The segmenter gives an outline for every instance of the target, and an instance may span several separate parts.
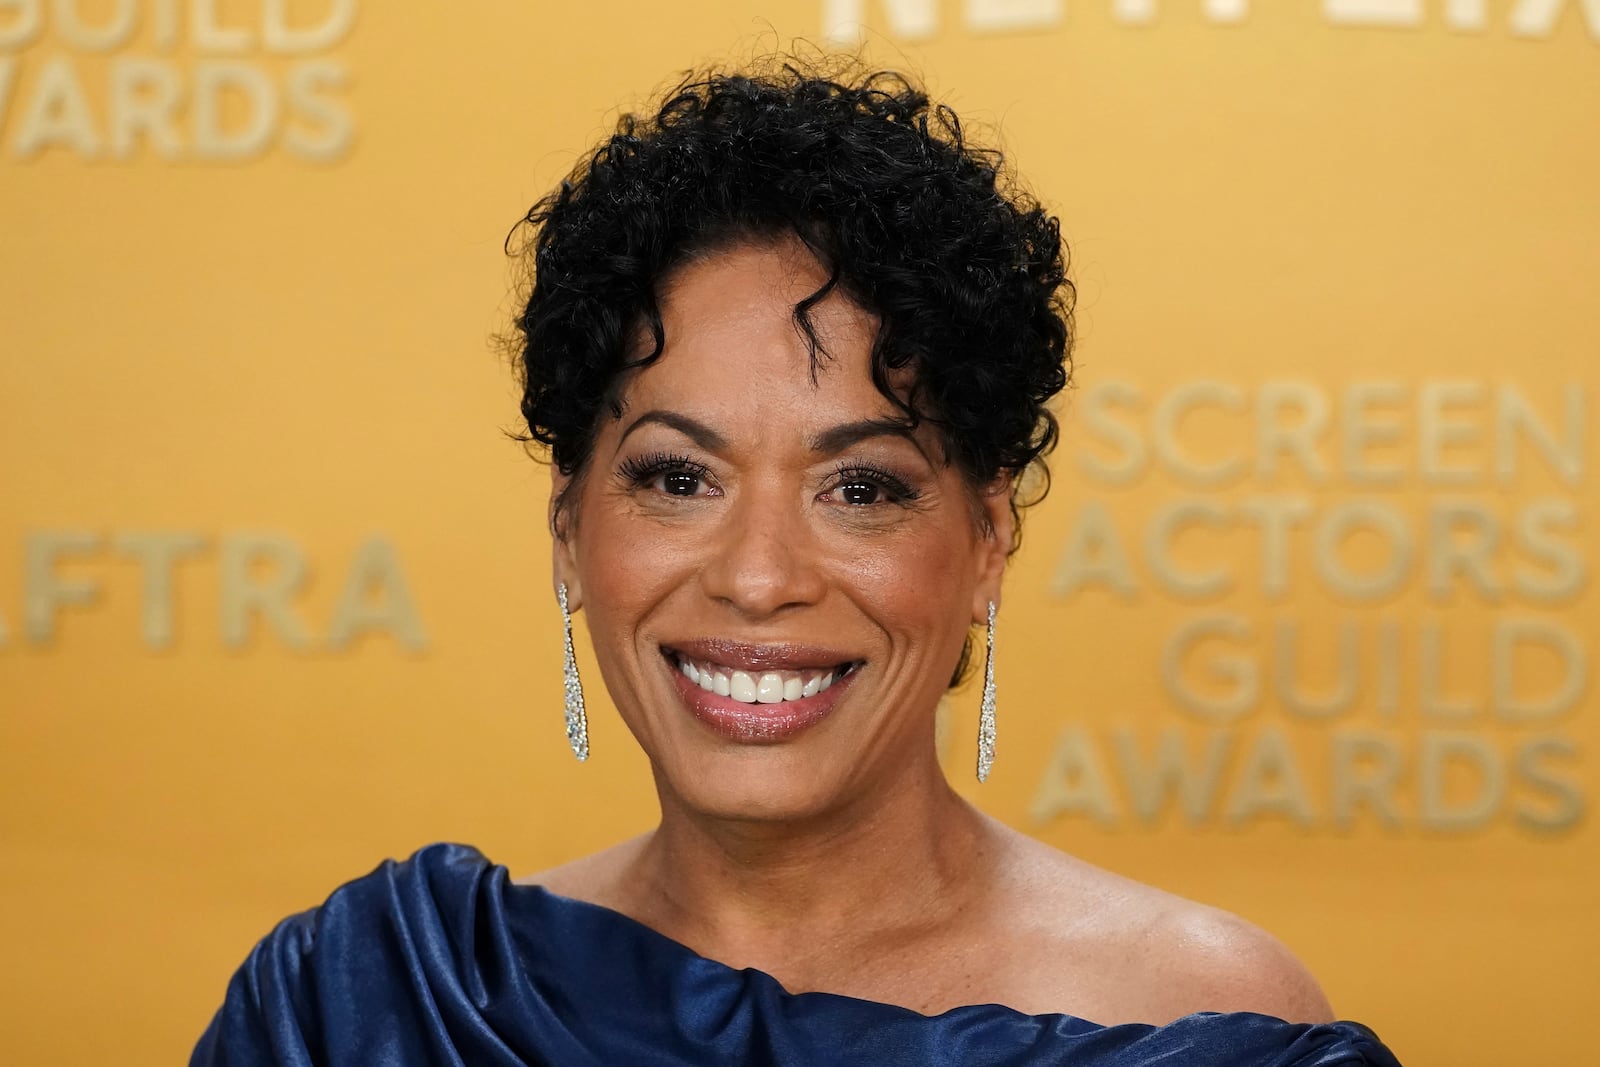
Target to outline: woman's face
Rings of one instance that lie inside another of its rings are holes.
[[[555,570],[585,614],[604,680],[624,719],[651,760],[664,797],[706,814],[749,819],[795,819],[819,815],[934,767],[933,711],[955,668],[969,624],[984,621],[988,601],[997,597],[1012,525],[1004,487],[977,495],[943,456],[936,433],[925,425],[913,432],[869,378],[869,352],[876,320],[840,295],[831,295],[809,313],[827,353],[815,368],[793,315],[795,304],[822,286],[826,275],[798,242],[742,244],[686,264],[669,279],[659,301],[667,342],[660,358],[625,381],[620,419],[605,418],[557,544]]]

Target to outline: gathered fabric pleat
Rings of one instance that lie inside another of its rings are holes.
[[[1298,1024],[1250,1013],[1198,1013],[1167,1024],[1103,1026],[1068,1015],[1028,1015],[997,1005],[975,1005],[929,1017],[895,1006],[825,993],[788,994],[770,974],[718,964],[614,911],[512,883],[507,872],[470,847],[438,843],[338,888],[322,906],[284,920],[255,947],[228,985],[225,1000],[195,1048],[190,1067],[691,1067],[761,1065],[852,1067],[1225,1067],[1400,1067],[1394,1056],[1369,1029],[1356,1023]]]

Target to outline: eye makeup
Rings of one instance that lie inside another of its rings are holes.
[[[840,465],[829,479],[830,492],[853,485],[872,486],[891,498],[886,502],[907,504],[916,501],[922,494],[921,490],[914,487],[908,481],[883,467],[863,461],[851,460]]]
[[[666,474],[681,474],[704,480],[709,477],[709,470],[705,465],[678,453],[659,451],[629,458],[618,466],[617,477],[631,488],[642,487],[656,478]]]
[[[823,493],[832,493],[851,488],[872,489],[883,496],[877,500],[846,500],[851,506],[862,507],[879,504],[911,505],[924,494],[911,480],[879,464],[867,460],[851,459],[838,464],[825,479]],[[643,488],[662,479],[671,479],[675,476],[707,483],[711,481],[709,466],[679,452],[654,451],[627,458],[617,467],[616,478],[629,490]],[[686,496],[694,494],[668,491],[669,495]]]

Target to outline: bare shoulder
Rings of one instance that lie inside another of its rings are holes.
[[[1152,935],[1169,947],[1173,990],[1187,991],[1172,1004],[1178,1015],[1200,1010],[1257,1012],[1295,1022],[1328,1022],[1335,1016],[1317,981],[1288,948],[1265,930],[1231,913],[1173,896],[1170,903],[1153,928]],[[1181,1002],[1192,994],[1192,1003]]]
[[[1051,1010],[1083,1014],[1100,1022],[1166,1022],[1196,1012],[1254,1012],[1296,1022],[1327,1022],[1335,1015],[1313,976],[1285,945],[1261,928],[1233,914],[1129,879],[1017,834],[1004,848],[1019,943],[1043,946],[1030,969],[1041,984],[1034,992],[1068,1002]],[[1082,961],[1064,967],[1061,960]]]

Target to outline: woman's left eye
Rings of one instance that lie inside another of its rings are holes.
[[[860,468],[847,468],[836,472],[832,488],[824,495],[846,505],[860,507],[891,503],[904,503],[915,499],[919,493],[900,479],[885,471]]]
[[[857,481],[841,485],[835,490],[844,503],[852,505],[867,505],[878,503],[882,492],[879,486],[865,482]]]

